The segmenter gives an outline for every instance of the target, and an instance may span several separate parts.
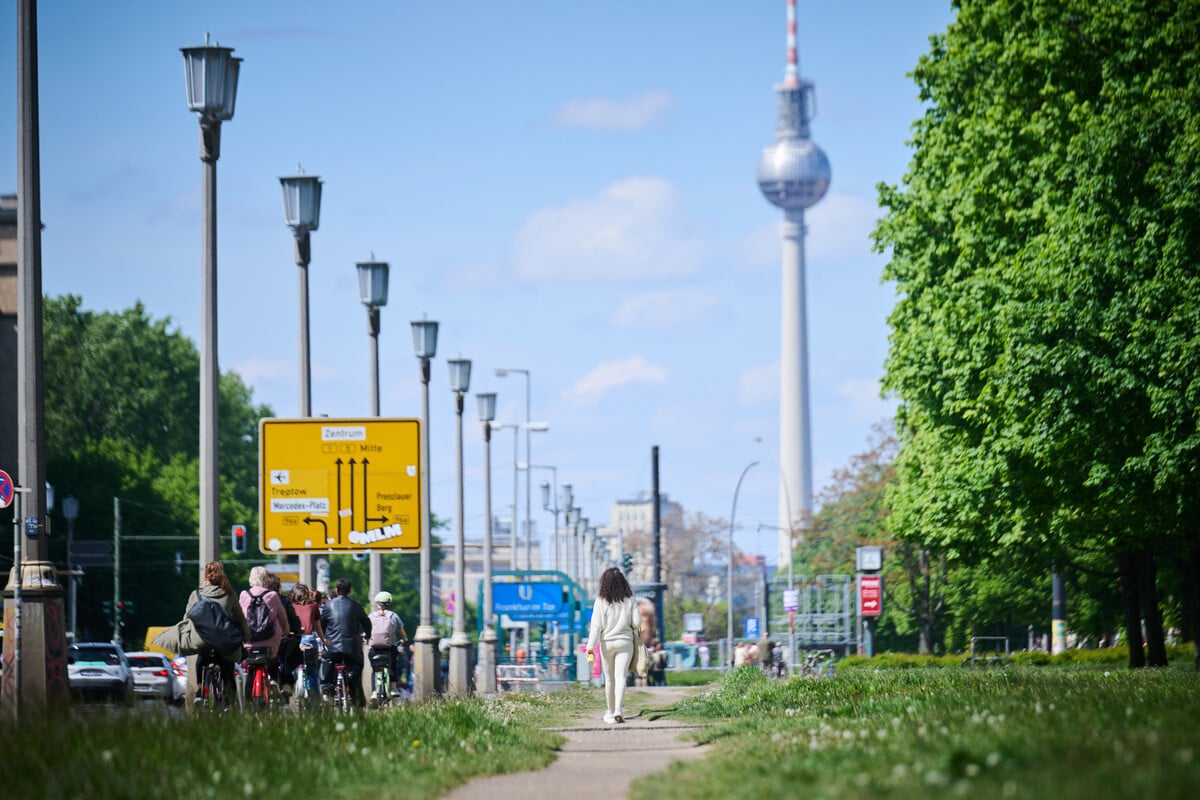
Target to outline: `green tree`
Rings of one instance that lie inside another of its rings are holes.
[[[877,245],[892,250],[885,277],[898,285],[885,385],[900,397],[898,480],[893,496],[894,530],[905,538],[936,544],[949,556],[976,565],[1002,547],[1009,562],[1033,573],[1071,565],[1094,570],[1098,558],[1114,564],[1124,596],[1132,666],[1142,665],[1141,625],[1147,626],[1150,664],[1165,664],[1158,581],[1160,559],[1190,557],[1180,594],[1194,598],[1200,570],[1200,526],[1196,525],[1200,468],[1200,279],[1195,258],[1200,251],[1200,130],[1193,110],[1200,101],[1196,0],[1121,0],[1101,6],[1076,0],[964,0],[954,21],[913,72],[928,110],[913,128],[913,158],[902,185],[879,187],[887,214],[876,230]]]
[[[71,493],[80,500],[80,516],[74,527],[76,538],[112,541],[115,519],[114,497],[120,499],[120,531],[130,535],[196,535],[198,523],[198,403],[199,359],[195,346],[166,319],[153,320],[140,303],[122,312],[84,311],[80,297],[68,296],[44,300],[44,364],[47,476],[62,498]],[[195,585],[197,545],[192,541],[123,541],[122,594],[135,601],[135,612],[122,635],[137,644],[146,625],[171,623],[179,618],[186,594]],[[267,406],[254,406],[250,390],[235,373],[224,373],[219,384],[219,433],[222,525],[225,530],[235,522],[257,526],[257,448],[259,419],[273,414]],[[107,639],[111,622],[101,616],[100,601],[112,597],[111,568],[90,568],[82,580],[77,603],[81,635]],[[52,558],[59,563],[67,561],[65,536],[52,538]],[[67,529],[58,503],[52,530]],[[187,564],[175,575],[177,551]]]

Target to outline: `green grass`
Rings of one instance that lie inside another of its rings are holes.
[[[500,698],[406,704],[395,709],[344,716],[316,713],[297,716],[287,713],[181,717],[139,709],[119,712],[80,712],[44,719],[0,723],[0,768],[5,798],[287,797],[356,798],[390,796],[402,785],[404,797],[433,797],[475,776],[542,768],[551,762],[562,738],[541,728],[564,724],[595,704],[594,694],[571,690],[551,694],[511,694]]]
[[[722,673],[716,670],[668,670],[666,674],[668,686],[675,686],[686,687],[708,685],[720,679]]]
[[[919,668],[892,670],[852,669],[828,679],[769,680],[754,668],[743,668],[674,708],[671,717],[713,724],[694,735],[713,747],[708,757],[635,782],[632,797],[658,800],[745,797],[867,798],[1005,797],[1070,799],[1200,797],[1200,676],[1189,669],[1143,670],[1017,666],[990,670]]]

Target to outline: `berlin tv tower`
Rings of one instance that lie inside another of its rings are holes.
[[[814,84],[798,76],[795,0],[787,0],[787,62],[783,84],[776,87],[779,105],[775,142],[762,150],[756,178],[766,200],[785,211],[782,226],[782,296],[780,380],[780,485],[778,511],[780,564],[789,563],[791,531],[799,524],[805,524],[811,517],[813,491],[805,288],[804,211],[824,197],[831,180],[831,167],[825,153],[809,139],[809,124],[815,116]]]

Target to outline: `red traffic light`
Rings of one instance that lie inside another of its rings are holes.
[[[241,524],[236,524],[232,526],[232,548],[234,553],[242,554],[246,552],[246,526]]]

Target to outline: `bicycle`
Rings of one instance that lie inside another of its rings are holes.
[[[266,646],[251,646],[246,649],[246,656],[244,664],[247,673],[248,687],[248,698],[253,706],[260,708],[269,708],[274,700],[271,688],[271,683],[268,673],[268,668],[270,664],[270,648]]]
[[[336,672],[331,697],[334,713],[349,713],[351,706],[351,693],[347,671],[346,656],[339,654],[332,654],[327,657]]]
[[[372,647],[369,653],[369,660],[372,671],[372,692],[370,700],[372,707],[381,708],[391,703],[391,669],[392,655],[394,648]]]
[[[313,698],[313,693],[310,686],[310,681],[314,677],[317,659],[317,650],[315,645],[301,642],[300,646],[301,660],[295,671],[295,690],[293,696],[297,708],[303,708],[311,705]]]
[[[196,704],[206,711],[216,711],[224,708],[226,704],[225,691],[225,686],[220,665],[216,660],[215,654],[211,651],[201,651],[197,659],[197,667],[200,674],[200,679],[197,689]]]

